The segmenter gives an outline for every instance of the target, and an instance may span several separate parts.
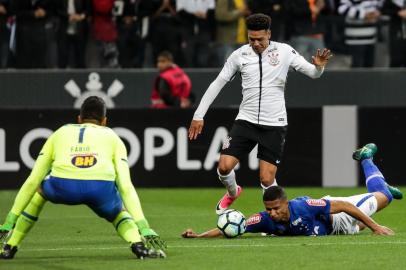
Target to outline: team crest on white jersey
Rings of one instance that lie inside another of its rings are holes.
[[[279,54],[275,52],[270,52],[272,53],[268,54],[268,58],[269,62],[272,66],[277,66],[280,62],[279,57],[278,59],[279,55]]]
[[[230,141],[233,139],[229,136],[227,136],[227,137],[223,143],[222,150],[224,150],[228,148],[229,148],[230,144]]]

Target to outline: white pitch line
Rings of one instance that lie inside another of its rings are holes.
[[[406,245],[406,242],[386,241],[373,241],[375,242],[370,241],[368,242],[341,242],[337,243],[333,242],[319,243],[297,243],[275,244],[225,244],[221,245],[217,244],[211,245],[178,245],[168,246],[169,249],[174,248],[210,248],[234,248],[257,247],[291,247],[298,246],[296,247],[305,246],[325,246],[334,245],[338,246],[349,245],[388,245],[386,244],[395,245]],[[96,247],[80,247],[50,248],[28,249],[21,249],[24,251],[36,252],[43,251],[69,251],[92,250],[103,250],[124,249],[128,249],[128,247],[119,246],[105,247]]]
[[[147,216],[154,218],[158,217],[161,218],[169,218],[178,217],[182,218],[183,217],[189,217],[192,215],[188,214],[175,215],[155,214],[150,214]],[[84,215],[82,216],[64,216],[63,219],[101,219],[95,215]],[[40,220],[61,220],[61,217],[59,216],[46,216],[42,217],[39,217]],[[208,214],[193,214],[194,217],[216,217],[212,214]]]

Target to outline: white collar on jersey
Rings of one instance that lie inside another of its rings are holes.
[[[268,46],[262,53],[262,57],[266,56],[269,53],[273,51],[277,50],[276,44],[273,42],[271,40]],[[250,47],[252,51],[253,52],[257,55],[258,55],[253,49],[251,45]]]

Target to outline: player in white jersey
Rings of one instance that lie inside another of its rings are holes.
[[[233,79],[238,72],[241,74],[243,99],[240,105],[239,112],[221,153],[217,171],[221,182],[225,185],[227,192],[216,206],[216,213],[220,213],[227,209],[240,194],[242,190],[236,183],[234,168],[242,158],[246,155],[258,144],[258,154],[261,186],[265,189],[272,185],[276,185],[275,176],[283,151],[287,127],[287,119],[284,95],[284,91],[287,75],[290,67],[312,78],[317,78],[321,76],[325,66],[332,55],[328,49],[319,50],[312,58],[312,64],[308,62],[288,44],[271,41],[271,18],[263,14],[253,14],[246,19],[249,44],[245,45],[234,51],[228,59],[219,75],[210,85],[203,97],[195,113],[189,129],[189,139],[194,141],[201,132],[204,124],[204,117],[209,107],[225,84]]]

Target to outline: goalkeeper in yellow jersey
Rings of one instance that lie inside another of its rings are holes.
[[[16,196],[14,204],[5,221],[0,227],[0,240],[7,239],[0,253],[0,259],[12,259],[16,253],[18,246],[35,223],[46,201],[61,204],[75,205],[84,204],[91,208],[97,215],[112,223],[120,236],[131,245],[132,252],[139,258],[164,258],[166,246],[164,242],[155,231],[151,229],[143,213],[138,196],[131,182],[126,149],[122,141],[112,129],[106,127],[106,107],[104,101],[99,97],[91,96],[83,102],[77,124],[68,124],[61,127],[50,136],[44,145],[36,161],[34,168]]]

